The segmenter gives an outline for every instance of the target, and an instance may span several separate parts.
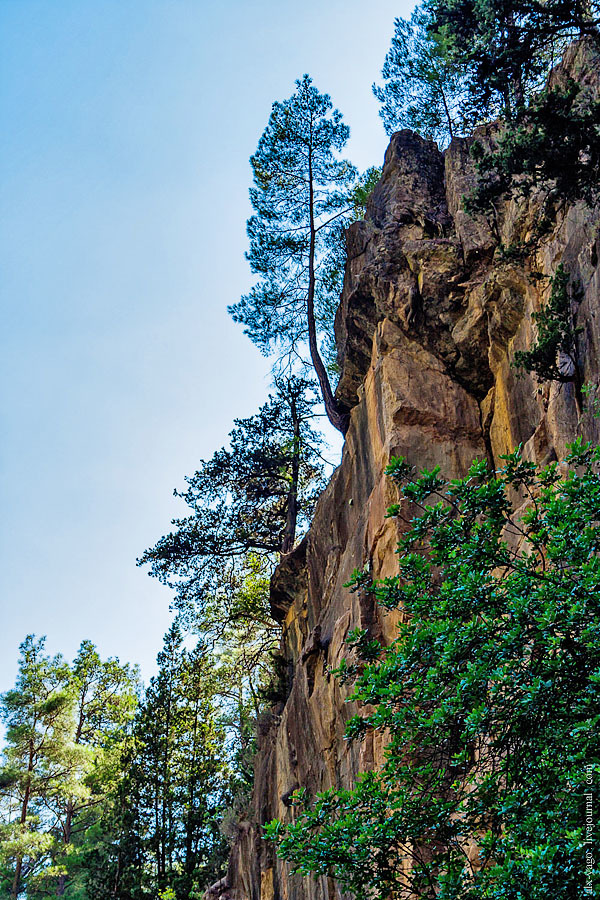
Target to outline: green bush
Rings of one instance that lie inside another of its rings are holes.
[[[360,900],[437,897],[446,900],[564,900],[591,895],[599,871],[586,822],[586,804],[600,768],[600,451],[578,441],[570,447],[565,463],[538,469],[517,451],[503,458],[505,468],[491,475],[485,463],[475,461],[466,478],[447,482],[436,469],[408,482],[405,460],[393,460],[388,472],[401,485],[402,499],[389,513],[405,519],[407,531],[399,546],[400,574],[373,585],[366,574],[355,572],[351,588],[369,593],[380,606],[403,612],[398,638],[388,647],[378,646],[362,631],[349,637],[354,657],[337,671],[355,682],[352,698],[364,706],[347,724],[347,739],[358,742],[371,731],[390,735],[382,768],[362,775],[352,789],[324,791],[310,805],[300,793],[293,824],[272,822],[265,831],[298,874],[330,875]]]

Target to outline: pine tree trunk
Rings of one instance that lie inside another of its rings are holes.
[[[65,817],[65,823],[63,831],[63,841],[65,848],[70,844],[75,809],[73,801],[70,799],[67,804],[67,809]],[[79,714],[77,727],[74,739],[74,743],[78,746],[81,742],[81,738],[85,721],[85,716],[84,712],[85,704],[85,688],[82,688],[82,692],[79,699]],[[66,888],[66,874],[60,874],[58,881],[56,895],[63,896]]]
[[[508,118],[511,118],[513,113],[517,113],[519,109],[524,103],[524,94],[523,73],[521,65],[513,62],[512,69],[514,105],[514,109],[511,107]],[[511,12],[508,16],[507,25],[507,41],[513,52],[519,47],[520,39],[515,19],[515,15]],[[507,92],[510,93],[510,87]]]
[[[193,746],[192,757],[190,761],[190,771],[188,787],[188,807],[186,819],[185,852],[184,870],[188,876],[192,875],[195,867],[194,840],[193,815],[195,799],[195,791],[197,778],[196,763],[199,718],[198,713],[199,702],[196,697],[194,709],[193,738]]]
[[[309,206],[310,228],[309,263],[309,281],[307,297],[307,314],[309,345],[310,356],[318,379],[327,416],[331,424],[345,436],[349,422],[349,417],[341,409],[333,394],[327,371],[320,355],[318,347],[314,306],[315,282],[316,231],[314,217],[314,194],[312,160],[312,151],[309,147],[308,167],[309,183]]]
[[[281,551],[284,554],[291,552],[294,547],[297,523],[298,509],[298,490],[300,463],[300,422],[297,407],[296,397],[292,395],[290,407],[293,425],[293,451],[291,467],[291,482],[287,500],[287,508],[286,521]]]
[[[454,136],[453,125],[452,119],[449,108],[447,103],[446,96],[443,86],[443,83],[440,79],[439,86],[440,95],[442,102],[447,122],[450,140],[453,140]]]
[[[67,811],[65,819],[65,824],[63,832],[64,838],[64,844],[66,848],[70,842],[74,809],[72,801],[69,801],[67,807]],[[57,896],[64,896],[66,885],[66,874],[63,873],[59,876],[56,893]]]
[[[29,752],[27,773],[26,780],[26,786],[21,809],[20,824],[21,831],[23,830],[27,819],[27,815],[31,792],[31,784],[33,768],[34,754],[34,746],[33,739],[29,740]],[[11,900],[17,900],[20,890],[23,858],[20,854],[16,859],[14,876],[11,894]]]
[[[170,814],[168,798],[170,783],[169,771],[170,757],[171,702],[172,700],[172,684],[173,674],[171,670],[169,678],[169,687],[167,697],[167,703],[165,729],[165,740],[163,766],[163,776],[161,806],[160,865],[159,877],[166,878],[167,868],[167,841],[170,837],[168,825]]]

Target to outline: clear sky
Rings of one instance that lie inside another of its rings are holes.
[[[225,311],[252,283],[244,257],[250,171],[248,160],[267,121],[272,101],[291,95],[295,78],[308,71],[320,90],[329,92],[353,131],[347,154],[360,168],[381,163],[387,142],[370,88],[378,74],[393,31],[393,17],[407,14],[413,4],[402,0],[253,0],[0,0],[0,114],[2,119],[0,248],[2,320],[1,431],[0,692],[14,682],[18,645],[28,632],[48,635],[48,649],[71,657],[84,637],[95,641],[102,654],[140,663],[147,678],[170,620],[168,591],[135,567],[135,558],[169,528],[170,519],[186,510],[171,492],[226,440],[233,418],[253,414],[267,394],[267,365]]]

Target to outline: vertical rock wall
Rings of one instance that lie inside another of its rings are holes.
[[[532,315],[549,296],[548,280],[532,278],[534,272],[551,275],[560,261],[584,291],[576,312],[583,380],[599,385],[600,307],[600,225],[598,211],[579,205],[556,210],[554,222],[535,250],[518,262],[505,259],[486,220],[470,218],[460,207],[474,180],[468,140],[455,140],[445,154],[409,131],[394,134],[387,152],[382,179],[372,195],[366,217],[349,229],[346,279],[336,324],[342,371],[338,394],[352,411],[341,463],[320,500],[309,535],[279,566],[272,584],[273,609],[283,628],[282,646],[290,669],[289,698],[261,722],[252,823],[241,822],[227,877],[212,894],[226,900],[331,900],[340,894],[331,880],[293,877],[260,837],[260,825],[275,817],[288,819],[290,792],[303,785],[312,793],[330,786],[349,786],[358,772],[377,765],[383,751],[377,736],[355,746],[343,741],[344,723],[354,710],[345,701],[346,690],[328,672],[345,656],[344,640],[350,630],[360,626],[389,641],[394,637],[395,618],[343,588],[354,569],[369,567],[375,579],[396,573],[396,525],[385,517],[385,509],[396,498],[383,472],[391,455],[403,455],[421,468],[440,464],[446,476],[461,476],[473,458],[485,456],[493,463],[521,442],[526,456],[542,463],[562,456],[567,443],[578,435],[597,442],[600,438],[597,418],[578,408],[573,385],[539,384],[529,376],[517,377],[509,364],[516,350],[530,347],[534,333]],[[509,201],[499,212],[499,235],[505,247],[529,238],[540,214],[541,197],[533,196],[526,202]],[[557,81],[568,72],[598,95],[598,57],[584,44],[574,45],[553,77]]]

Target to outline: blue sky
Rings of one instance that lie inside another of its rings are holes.
[[[381,163],[387,142],[371,92],[392,35],[394,16],[407,14],[412,3],[361,0],[222,2],[191,0],[2,0],[0,7],[0,112],[4,126],[1,150],[0,287],[2,307],[1,445],[0,692],[11,686],[15,676],[18,644],[28,632],[48,635],[48,650],[72,656],[83,638],[94,640],[102,653],[140,664],[147,678],[169,622],[169,592],[135,567],[135,558],[168,529],[170,518],[185,511],[171,491],[225,440],[234,418],[253,414],[267,394],[268,365],[225,312],[252,283],[244,255],[250,172],[248,160],[266,123],[272,102],[292,94],[294,80],[306,70],[342,111],[353,133],[346,154],[361,168]]]

